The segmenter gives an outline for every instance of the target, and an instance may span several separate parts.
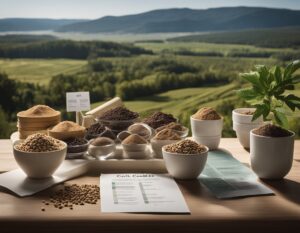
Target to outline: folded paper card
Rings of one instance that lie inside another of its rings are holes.
[[[11,191],[21,197],[29,196],[46,189],[54,185],[65,181],[78,176],[82,175],[88,171],[89,161],[83,160],[65,160],[62,164],[57,170],[52,177],[44,179],[32,179],[28,178],[24,172],[20,169],[13,170],[2,174],[0,174],[0,186],[1,186]]]
[[[229,153],[223,150],[218,150],[214,151],[209,151],[207,163],[204,170],[200,176],[199,180],[218,198],[223,199],[241,197],[251,196],[266,195],[274,194],[273,191],[257,181],[258,178],[252,170],[237,160]]]

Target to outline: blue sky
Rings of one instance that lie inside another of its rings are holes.
[[[84,18],[93,19],[108,15],[120,15],[133,14],[156,9],[178,7],[176,8],[186,7],[190,8],[201,9],[225,6],[258,6],[282,8],[286,8],[300,10],[300,0],[249,0],[245,1],[239,0],[105,0],[27,0],[0,0],[0,18],[16,17],[37,18]]]

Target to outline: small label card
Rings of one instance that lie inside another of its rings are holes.
[[[144,213],[148,212],[157,213],[190,213],[182,194],[174,179],[168,176],[160,174],[102,174],[100,177],[101,203],[101,212],[139,212]]]
[[[89,111],[90,109],[90,96],[89,92],[67,92],[66,94],[66,98],[67,112],[72,112]]]

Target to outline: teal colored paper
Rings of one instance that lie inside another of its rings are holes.
[[[221,199],[241,197],[249,196],[266,195],[273,194],[273,191],[257,181],[257,177],[253,171],[249,168],[237,160],[229,153],[223,150],[218,150],[214,151],[209,151],[208,156],[207,163],[204,170],[199,178],[200,182],[206,186],[216,197]]]

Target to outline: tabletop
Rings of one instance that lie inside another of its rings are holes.
[[[217,199],[202,185],[196,181],[177,181],[190,210],[192,214],[147,214],[125,213],[101,213],[100,204],[94,205],[75,206],[73,210],[67,209],[57,209],[53,207],[47,207],[45,212],[40,210],[44,206],[41,201],[47,198],[58,187],[54,187],[30,197],[20,198],[0,189],[0,232],[79,232],[137,232],[141,233],[152,232],[225,232],[286,232],[290,230],[300,228],[300,140],[295,142],[295,149],[293,165],[292,169],[285,179],[269,181],[260,181],[273,190],[276,195],[221,200]],[[237,139],[231,138],[223,138],[220,147],[228,150],[236,158],[249,167],[249,152],[242,148]],[[13,158],[10,140],[0,140],[0,173],[17,168],[16,164]],[[88,175],[71,180],[65,183],[72,184],[99,184],[99,174],[95,175]]]

